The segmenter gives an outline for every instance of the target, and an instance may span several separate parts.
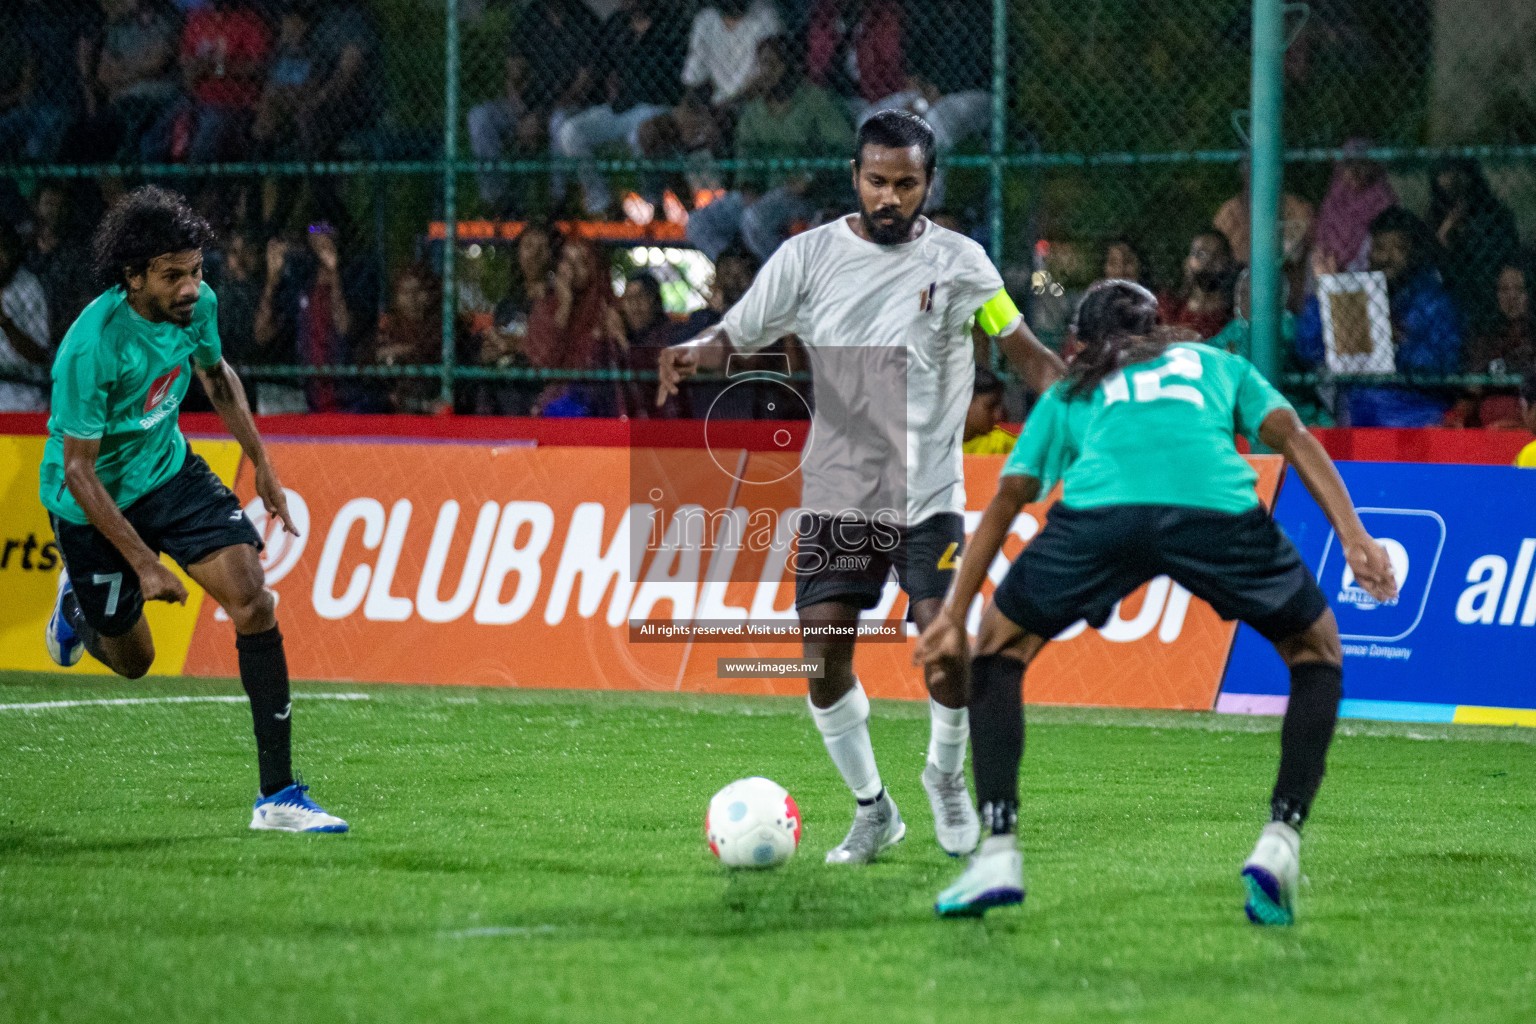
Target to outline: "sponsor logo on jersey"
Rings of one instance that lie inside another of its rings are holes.
[[[924,313],[932,311],[936,294],[937,282],[933,282],[920,292],[919,310]]]
[[[182,367],[178,365],[155,380],[150,386],[143,410],[146,414],[151,412],[168,397],[175,382],[180,377]]]

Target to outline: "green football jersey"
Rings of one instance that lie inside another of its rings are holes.
[[[218,364],[222,357],[217,325],[217,301],[213,290],[202,284],[190,327],[147,321],[131,308],[121,285],[106,291],[87,307],[65,335],[52,368],[52,403],[40,480],[40,496],[44,506],[64,520],[86,525],[87,517],[64,483],[63,438],[100,439],[101,446],[95,468],[99,479],[121,509],[161,485],[182,468],[188,447],[178,425],[178,410],[191,382],[191,361],[204,370]]]
[[[1042,481],[1042,494],[1061,479],[1064,484],[1062,503],[1075,509],[1130,504],[1174,505],[1240,513],[1259,503],[1253,488],[1258,475],[1236,449],[1233,438],[1239,432],[1254,441],[1265,416],[1290,405],[1244,358],[1201,343],[1177,343],[1155,359],[1112,373],[1091,394],[1070,400],[1067,381],[1060,381],[1044,394],[1029,416],[1024,432],[1003,468],[1003,475],[1030,475]]]

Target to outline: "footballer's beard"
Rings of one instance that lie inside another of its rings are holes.
[[[184,328],[192,325],[195,306],[195,300],[189,302],[167,305],[163,305],[159,311],[163,319]]]
[[[871,240],[880,245],[896,245],[910,241],[912,228],[922,211],[927,199],[927,191],[911,216],[903,218],[898,207],[890,206],[880,208],[872,214],[861,205],[860,216],[864,227]]]

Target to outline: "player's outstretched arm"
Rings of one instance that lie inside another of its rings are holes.
[[[1009,474],[1000,478],[999,488],[984,513],[982,519],[961,560],[959,569],[944,601],[940,613],[920,637],[914,653],[914,663],[926,665],[944,658],[965,656],[965,619],[971,603],[980,590],[988,568],[1001,548],[1011,526],[1020,509],[1039,495],[1040,481],[1033,476]]]
[[[298,532],[289,515],[285,492],[268,458],[249,406],[243,386],[233,368],[222,358],[216,365],[207,369],[198,368],[198,373],[208,397],[232,436],[239,442],[245,455],[252,463],[255,472],[254,483],[257,495],[262,499],[268,515],[279,519],[288,533],[298,537]]]
[[[1037,394],[1042,394],[1066,374],[1066,366],[1062,359],[1042,343],[1033,333],[1021,316],[1010,331],[996,337],[997,344],[1031,390]]]
[[[1366,531],[1356,512],[1346,486],[1325,449],[1300,421],[1292,409],[1285,407],[1270,413],[1260,425],[1259,435],[1264,444],[1284,455],[1323,510],[1339,539],[1347,561],[1359,583],[1379,602],[1396,597],[1397,586],[1389,559],[1384,549]]]
[[[730,340],[723,327],[717,323],[689,340],[662,350],[658,361],[659,381],[656,404],[661,407],[669,397],[678,394],[680,382],[694,375],[701,369],[716,369],[723,365],[730,348]]]
[[[188,595],[183,584],[158,558],[127,520],[101,482],[95,468],[101,445],[100,439],[82,439],[65,435],[63,442],[65,485],[91,523],[122,555],[137,576],[145,600],[184,604]]]

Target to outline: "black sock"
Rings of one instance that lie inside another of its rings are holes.
[[[261,634],[237,635],[236,642],[241,680],[250,701],[257,747],[261,795],[270,796],[293,783],[291,764],[291,704],[288,670],[280,630],[275,626]]]
[[[1299,828],[1306,817],[1324,774],[1327,752],[1335,728],[1342,691],[1342,668],[1334,665],[1309,661],[1291,668],[1291,693],[1282,725],[1280,767],[1271,802],[1272,818]]]
[[[984,827],[994,834],[1013,833],[1017,819],[1019,770],[1024,744],[1024,721],[1022,697],[1023,662],[1001,654],[974,658],[971,667],[970,721],[973,767],[978,802]]]

